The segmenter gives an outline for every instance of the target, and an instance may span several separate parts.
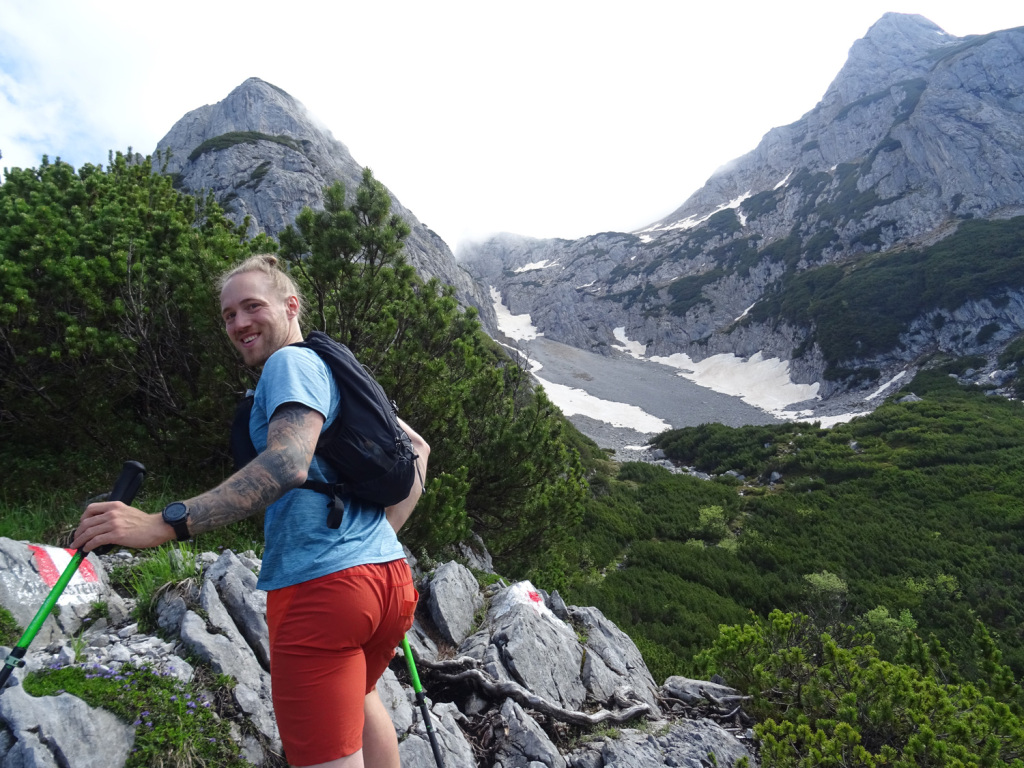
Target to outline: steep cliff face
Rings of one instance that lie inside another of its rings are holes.
[[[253,231],[277,235],[306,206],[322,209],[322,189],[339,180],[350,194],[358,187],[363,170],[342,143],[314,121],[302,104],[281,89],[257,78],[249,78],[220,102],[195,109],[181,118],[158,144],[157,151],[166,157],[165,172],[174,176],[176,187],[191,192],[210,189],[236,222],[249,215]],[[392,195],[392,209],[407,221],[412,230],[405,247],[410,262],[426,277],[435,277],[455,287],[460,302],[478,307],[485,327],[495,327],[493,307],[479,287],[457,263],[445,241],[423,224]]]
[[[789,361],[795,381],[823,383],[823,396],[872,383],[862,371],[875,370],[876,381],[915,364],[925,353],[991,353],[1024,328],[1024,316],[1013,296],[1024,288],[1024,265],[950,307],[948,295],[906,321],[899,342],[866,355],[829,349],[820,332],[820,320],[803,305],[814,302],[814,281],[799,282],[804,295],[793,295],[798,275],[847,273],[874,261],[920,250],[947,238],[967,219],[1003,220],[1024,214],[1024,27],[967,38],[952,37],[920,15],[886,14],[851,49],[848,60],[819,103],[795,123],[768,131],[756,149],[724,167],[672,214],[636,233],[605,233],[573,241],[539,241],[505,235],[467,248],[459,258],[478,279],[498,289],[512,313],[529,313],[537,329],[548,337],[586,349],[606,352],[616,345],[615,329],[624,329],[627,338],[647,345],[648,356],[683,352],[696,360],[727,351],[743,357],[759,352]],[[977,318],[982,298],[999,307],[996,331],[978,335],[969,318]],[[774,296],[773,313],[750,311]],[[924,330],[948,319],[940,335]],[[842,372],[856,368],[863,374],[850,378]],[[914,273],[903,271],[910,292]],[[973,254],[963,254],[968,273]]]

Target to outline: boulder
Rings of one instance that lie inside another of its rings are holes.
[[[569,768],[650,768],[654,766],[685,766],[695,768],[706,766],[735,766],[744,757],[753,766],[752,756],[740,742],[716,724],[706,719],[663,724],[654,732],[645,732],[632,729],[623,729],[615,736],[585,746],[571,753],[567,760]]]
[[[494,759],[494,768],[537,768],[538,764],[551,768],[565,768],[566,763],[551,740],[537,722],[514,701],[506,700],[501,708],[501,714],[503,727]]]
[[[0,606],[8,610],[21,628],[26,628],[31,622],[71,560],[75,551],[0,537]],[[107,612],[115,622],[127,618],[127,610],[123,600],[110,587],[106,570],[98,557],[89,554],[83,561],[64,589],[56,603],[57,610],[52,611],[43,623],[33,642],[45,644],[64,636],[72,635],[82,628],[84,620],[91,617],[99,603],[105,604]]]
[[[547,607],[544,595],[528,581],[522,581],[502,590],[493,598],[488,613],[492,667],[499,663],[505,673],[496,676],[510,678],[538,695],[569,709],[578,709],[586,698],[587,691],[579,676],[584,658],[584,650],[574,630]]]
[[[454,562],[449,562],[438,567],[430,583],[430,592],[427,602],[429,613],[442,637],[453,646],[458,646],[468,635],[473,627],[477,612],[484,604],[476,579],[467,567]]]
[[[267,597],[265,592],[256,588],[257,577],[253,569],[227,549],[216,562],[206,571],[205,579],[215,584],[218,594],[232,621],[256,655],[262,667],[268,671],[270,667],[269,635],[266,617]]]
[[[601,703],[609,701],[617,689],[624,685],[631,688],[636,697],[650,705],[654,712],[659,711],[657,696],[657,686],[647,667],[639,650],[630,638],[603,615],[599,609],[591,607],[575,607],[568,611],[572,620],[586,636],[587,661],[584,666],[584,683],[595,700]]]
[[[466,720],[453,704],[435,704],[430,710],[430,719],[439,748],[446,766],[473,766],[477,764],[473,748],[458,722]],[[399,743],[400,763],[403,768],[437,768],[427,729],[418,707],[415,711],[415,722],[407,737]]]
[[[114,715],[101,709],[94,709],[78,698],[67,694],[37,698],[30,696],[20,687],[8,687],[0,697],[0,721],[6,723],[12,737],[5,754],[0,741],[0,764],[7,768],[109,768],[124,765],[134,743],[134,727],[124,724]]]

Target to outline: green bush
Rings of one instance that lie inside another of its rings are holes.
[[[949,676],[948,659],[940,645],[927,646],[908,632],[903,664],[880,660],[869,635],[858,636],[848,626],[831,633],[823,631],[806,616],[775,611],[766,619],[724,628],[712,647],[698,657],[698,666],[705,675],[717,673],[752,699],[743,707],[759,721],[754,727],[763,766],[777,768],[824,766],[928,765],[957,766],[1019,766],[1024,745],[1024,723],[1021,719],[1022,692],[983,629],[975,636],[986,661],[987,682],[977,686]]]
[[[20,638],[24,630],[20,627],[12,614],[5,608],[0,605],[0,645],[5,645],[12,648]]]

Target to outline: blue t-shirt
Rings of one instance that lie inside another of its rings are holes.
[[[327,496],[311,490],[293,489],[267,508],[265,518],[265,549],[257,587],[264,590],[279,589],[362,564],[389,562],[404,557],[404,551],[386,517],[382,507],[354,499],[348,500],[340,529],[327,527]],[[286,403],[300,403],[325,416],[324,430],[332,423],[340,409],[339,391],[328,366],[310,349],[286,346],[273,354],[266,363],[256,389],[250,421],[250,435],[258,452],[265,451],[269,419],[277,408]],[[337,479],[329,467],[314,456],[309,472],[309,479],[330,482]]]

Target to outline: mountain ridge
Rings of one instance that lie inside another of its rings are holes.
[[[460,250],[460,260],[478,280],[495,288],[513,314],[528,314],[541,334],[572,346],[613,355],[621,346],[612,329],[622,329],[626,338],[644,346],[646,356],[684,354],[697,361],[719,354],[748,358],[758,353],[787,362],[794,383],[820,383],[822,400],[850,404],[900,372],[912,373],[930,353],[995,355],[1024,325],[1012,296],[1024,287],[1024,279],[995,287],[989,299],[1014,310],[1000,315],[996,344],[916,347],[905,340],[874,358],[844,360],[855,374],[844,378],[817,336],[817,328],[780,315],[743,317],[768,296],[790,292],[797,277],[832,265],[855,270],[862,260],[927,248],[956,232],[963,220],[1000,220],[1024,213],[1024,93],[1024,28],[962,38],[951,36],[920,15],[886,14],[851,49],[849,58],[817,105],[793,123],[770,130],[755,149],[724,166],[670,215],[635,233],[601,233],[569,242],[501,236]],[[986,314],[976,306],[963,317]],[[977,329],[966,326],[960,332],[976,336]]]

